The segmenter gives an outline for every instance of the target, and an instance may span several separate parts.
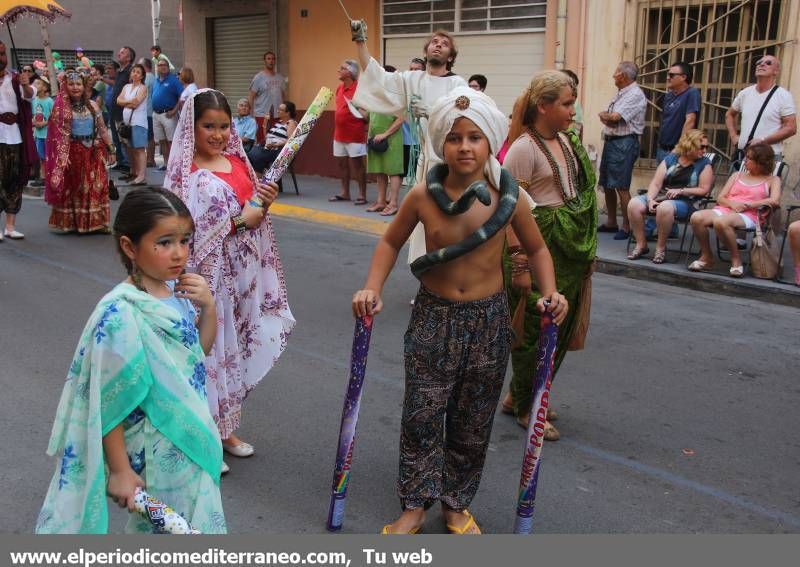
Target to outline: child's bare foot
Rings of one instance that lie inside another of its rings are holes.
[[[482,533],[474,518],[468,510],[458,511],[453,510],[443,505],[443,512],[448,530],[451,534],[462,535],[479,535]]]
[[[381,533],[382,535],[397,534],[415,534],[419,532],[423,525],[425,520],[425,512],[424,508],[406,509],[395,522],[385,525]]]

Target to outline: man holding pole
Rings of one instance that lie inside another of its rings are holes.
[[[366,45],[366,24],[362,21],[351,21],[352,39],[356,42],[359,62],[363,70],[353,102],[357,106],[371,112],[394,115],[409,113],[413,116],[412,130],[417,123],[420,138],[421,156],[416,165],[416,182],[420,182],[431,167],[441,161],[436,155],[428,134],[428,111],[438,99],[460,86],[467,86],[466,80],[451,71],[458,53],[454,38],[447,31],[437,30],[426,41],[423,48],[426,64],[425,71],[402,71],[389,73],[371,56]],[[421,226],[417,226],[410,241],[409,262],[426,253],[424,235]]]

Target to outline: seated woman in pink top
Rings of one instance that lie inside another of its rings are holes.
[[[758,208],[764,206],[779,207],[781,185],[780,178],[771,174],[774,168],[774,152],[769,144],[757,143],[747,147],[745,155],[745,170],[732,175],[717,198],[718,205],[712,209],[699,211],[693,214],[690,220],[693,231],[699,242],[701,251],[700,257],[689,265],[689,271],[705,271],[710,269],[714,262],[710,244],[708,229],[713,227],[718,237],[730,252],[731,258],[730,276],[743,277],[743,269],[736,240],[736,229],[754,229],[758,218]]]

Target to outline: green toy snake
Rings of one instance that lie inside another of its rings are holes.
[[[412,262],[411,271],[417,278],[436,265],[451,261],[470,252],[490,239],[508,223],[515,209],[519,192],[518,181],[507,171],[502,168],[500,180],[500,198],[497,208],[490,218],[477,230],[462,241],[428,253]],[[485,181],[477,181],[471,184],[457,201],[451,200],[444,190],[443,182],[448,172],[448,166],[444,164],[436,164],[426,175],[427,188],[437,205],[445,214],[456,215],[467,212],[476,199],[486,206],[491,205],[491,194]]]

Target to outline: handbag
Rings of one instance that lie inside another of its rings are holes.
[[[778,255],[773,247],[776,240],[775,236],[772,230],[768,230],[766,234],[762,233],[760,223],[756,222],[756,232],[750,253],[750,266],[753,276],[763,279],[773,279],[777,275],[779,267],[778,259]]]
[[[389,143],[388,139],[384,139],[380,141],[375,141],[374,137],[368,139],[367,145],[369,149],[375,152],[379,153],[383,153],[387,151],[389,147]]]
[[[118,127],[117,130],[119,137],[124,139],[130,141],[132,134],[132,127],[131,123],[133,114],[133,108],[131,111],[130,117],[127,123],[123,121]]]

